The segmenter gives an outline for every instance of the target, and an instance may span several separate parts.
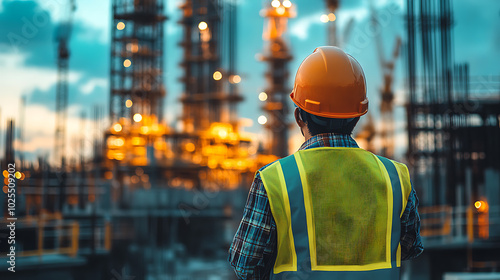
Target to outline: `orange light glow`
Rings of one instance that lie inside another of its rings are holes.
[[[475,208],[479,211],[477,212],[487,212],[489,210],[489,206],[487,202],[485,201],[479,200],[481,201],[476,201],[474,204]]]
[[[113,178],[113,173],[110,171],[106,171],[104,174],[105,179],[110,180]]]
[[[199,23],[198,26],[199,30],[203,31],[207,29],[208,28],[208,24],[205,22],[203,21]]]
[[[128,67],[130,67],[132,63],[130,59],[126,59],[125,61],[124,59],[123,66],[127,68]]]
[[[144,134],[148,134],[150,132],[150,128],[147,126],[142,126],[140,129],[141,133]]]
[[[142,115],[138,113],[136,113],[135,115],[134,113],[133,120],[136,122],[140,122],[142,119]]]
[[[222,79],[222,73],[220,71],[216,71],[215,73],[214,71],[213,78],[213,79],[217,81]]]
[[[129,98],[126,102],[126,107],[129,108],[133,105],[133,103]]]
[[[185,146],[186,151],[191,152],[193,152],[195,149],[195,145],[192,143],[187,143]]]
[[[241,81],[241,77],[238,75],[232,75],[230,81],[231,83],[236,84],[240,83]]]
[[[113,130],[116,132],[120,132],[122,129],[122,128],[121,124],[117,123],[113,126]]]
[[[336,20],[336,17],[334,13],[330,13],[329,15],[328,13],[328,17],[329,21],[333,21],[332,22]]]
[[[3,175],[6,179],[7,178],[9,173],[7,172],[9,171],[5,170],[3,171]]]
[[[121,22],[120,21],[117,25],[117,29],[119,30],[123,30],[125,27],[125,23]]]

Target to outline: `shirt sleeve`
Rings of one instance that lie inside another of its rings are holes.
[[[268,279],[276,257],[276,226],[270,208],[268,197],[261,179],[258,172],[251,186],[245,207],[243,217],[229,249],[229,255],[228,259],[236,274],[239,279]]]
[[[401,254],[402,260],[408,260],[413,259],[420,255],[424,250],[420,234],[420,219],[418,209],[419,201],[416,192],[413,187],[409,195],[407,205],[401,219],[401,237],[400,241],[401,247]]]

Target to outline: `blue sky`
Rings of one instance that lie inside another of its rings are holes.
[[[5,119],[11,117],[19,119],[19,100],[22,95],[27,97],[24,149],[29,158],[48,153],[52,150],[55,121],[56,47],[54,40],[54,30],[64,13],[66,0],[11,1],[0,0],[0,98],[2,138],[0,148],[4,146]],[[78,1],[71,41],[69,114],[68,119],[68,142],[79,135],[81,126],[80,115],[82,111],[90,118],[93,105],[101,105],[107,114],[109,95],[109,55],[111,20],[111,1],[93,0]],[[454,53],[456,62],[469,62],[472,76],[499,75],[500,49],[500,0],[458,0],[453,2],[455,10]],[[237,43],[239,56],[237,66],[241,76],[240,90],[245,99],[238,109],[239,117],[253,120],[253,126],[244,129],[263,137],[262,128],[257,123],[258,116],[262,114],[257,96],[266,86],[264,76],[266,65],[254,57],[263,50],[262,32],[264,20],[258,15],[264,1],[240,1],[238,5],[238,23],[239,35]],[[355,23],[348,42],[342,46],[361,63],[367,77],[370,110],[376,120],[379,101],[378,90],[381,79],[373,36],[367,31],[369,27],[369,0],[343,0],[337,15],[338,28],[341,34],[347,21],[353,17]],[[320,15],[326,12],[324,1],[296,0],[297,17],[289,21],[289,37],[295,59],[290,64],[291,78],[288,86],[292,87],[294,74],[301,61],[318,46],[326,44],[326,25],[320,21]],[[165,35],[165,83],[167,90],[165,114],[169,123],[174,125],[182,110],[178,98],[183,88],[176,78],[182,75],[182,69],[177,67],[183,51],[176,45],[180,41],[181,29],[176,23],[180,16],[178,8],[180,1],[166,0],[169,19],[166,24]],[[388,56],[393,47],[395,35],[405,38],[404,20],[405,0],[382,0],[376,1],[376,10],[389,16],[382,30],[383,43]],[[406,144],[404,102],[404,62],[399,58],[395,72],[397,152],[401,155],[405,150]],[[294,150],[301,142],[300,133],[294,129],[291,145]],[[84,123],[85,132],[91,132],[93,127],[90,120]]]

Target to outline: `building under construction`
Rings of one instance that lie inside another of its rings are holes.
[[[411,263],[411,267],[420,267],[411,271],[412,279],[442,279],[442,274],[447,271],[496,271],[500,265],[500,185],[500,126],[500,83],[498,78],[490,80],[470,76],[467,63],[456,64],[453,55],[453,27],[454,23],[452,1],[448,0],[435,1],[427,0],[421,1],[407,0],[407,37],[406,52],[408,96],[407,103],[407,119],[409,144],[408,159],[413,172],[412,180],[420,200],[420,210],[422,222],[421,233],[424,238],[425,253],[422,257]]]
[[[166,20],[163,0],[113,0],[112,7],[109,122],[102,133],[103,112],[96,107],[93,115],[97,133],[94,138],[92,159],[64,162],[56,169],[42,156],[37,164],[22,164],[17,189],[19,198],[18,209],[18,234],[33,243],[23,242],[18,262],[32,267],[15,275],[23,279],[37,274],[38,279],[88,279],[110,279],[128,275],[143,279],[170,277],[178,279],[205,279],[213,275],[231,278],[225,261],[227,248],[239,219],[251,181],[258,164],[267,163],[274,158],[267,156],[257,157],[257,143],[251,142],[251,135],[241,132],[236,111],[236,104],[242,100],[237,88],[241,78],[236,71],[236,5],[231,1],[207,0],[186,0],[180,7],[182,18],[179,23],[185,35],[179,45],[184,49],[184,56],[180,66],[184,69],[181,118],[182,128],[178,131],[168,126],[163,117],[163,103],[166,93],[163,77],[164,46],[163,27]],[[2,170],[7,169],[6,163],[14,160],[13,138],[14,129],[12,123],[7,139],[6,156],[2,162]],[[63,107],[56,136],[60,136],[66,120]],[[66,85],[63,100],[67,100],[67,80],[60,74],[61,84]],[[59,146],[64,146],[64,139],[58,139]],[[69,55],[63,57],[68,67]],[[50,268],[57,267],[57,273]]]

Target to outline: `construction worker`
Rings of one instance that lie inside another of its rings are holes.
[[[290,96],[296,106],[294,113],[295,120],[306,140],[297,152],[263,167],[257,172],[249,193],[242,220],[229,250],[229,262],[240,279],[399,279],[401,261],[417,257],[423,250],[419,230],[418,198],[411,184],[407,167],[403,164],[371,153],[358,147],[351,134],[360,117],[368,112],[368,104],[364,72],[357,61],[337,47],[329,46],[318,48],[302,62],[297,72],[293,90]]]

